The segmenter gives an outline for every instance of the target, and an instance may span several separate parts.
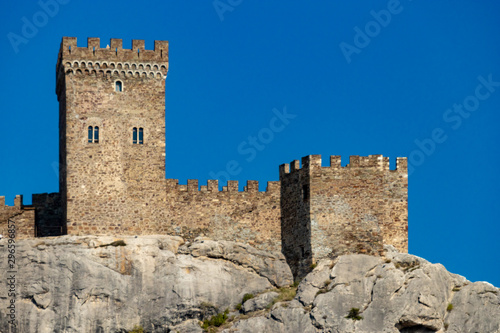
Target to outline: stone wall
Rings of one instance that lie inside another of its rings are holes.
[[[60,127],[61,185],[63,220],[67,221],[67,234],[138,234],[157,229],[157,224],[166,220],[164,207],[166,198],[165,185],[165,79],[168,68],[168,42],[155,40],[155,50],[144,50],[144,40],[132,40],[132,50],[122,49],[122,40],[112,39],[108,48],[100,48],[99,38],[89,38],[87,47],[77,47],[76,38],[63,37],[57,64],[57,92],[60,103],[60,118],[64,125]],[[88,127],[99,128],[99,142],[88,142]],[[144,130],[143,144],[133,143],[133,128]],[[118,80],[121,84],[121,91],[116,90]]]
[[[23,207],[23,197],[19,194],[15,199],[14,206],[5,206],[5,197],[1,196],[0,199],[0,235],[7,238],[9,235],[8,231],[10,226],[15,225],[15,234],[17,239],[33,238],[35,234],[35,210],[31,207]],[[15,222],[9,224],[9,220]]]
[[[246,243],[264,250],[281,251],[280,216],[280,187],[279,182],[268,182],[266,192],[259,192],[259,185],[257,181],[248,181],[243,191],[238,191],[238,181],[229,181],[227,186],[223,186],[223,191],[219,191],[217,180],[208,180],[208,184],[199,187],[198,180],[188,180],[188,185],[178,185],[178,181],[174,179],[167,179],[167,203],[168,221],[162,228],[162,233],[177,235],[190,240],[201,234],[216,240],[228,240]]]
[[[322,167],[320,155],[312,155],[302,158],[302,168],[299,168],[299,161],[292,162],[292,169],[287,165],[280,166],[280,174],[282,186],[283,249],[291,266],[295,267],[295,274],[301,275],[306,272],[312,261],[326,257],[334,257],[347,253],[362,253],[378,255],[382,253],[384,244],[390,244],[405,253],[408,249],[407,238],[407,170],[406,159],[398,158],[396,170],[389,170],[389,159],[380,155],[371,155],[367,157],[351,156],[349,165],[341,167],[340,156],[331,156],[330,161],[331,167]],[[307,240],[301,239],[304,234],[308,235]]]

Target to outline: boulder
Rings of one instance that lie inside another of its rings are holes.
[[[242,306],[242,311],[243,313],[247,313],[264,309],[271,304],[274,299],[278,296],[278,293],[274,292],[267,292],[269,293],[264,293],[246,301]]]

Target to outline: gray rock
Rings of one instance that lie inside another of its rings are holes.
[[[246,301],[242,306],[242,312],[245,313],[261,310],[266,308],[279,294],[275,292],[269,292],[257,296],[251,299]]]
[[[338,257],[334,262],[326,260],[319,262],[317,266],[299,285],[296,296],[292,301],[276,303],[270,310],[265,308],[277,295],[273,287],[286,286],[292,282],[290,271],[281,254],[264,252],[243,244],[228,242],[216,242],[202,237],[189,244],[179,237],[159,236],[124,237],[125,246],[110,246],[118,238],[89,236],[83,237],[65,236],[61,237],[18,241],[16,251],[16,314],[18,332],[28,333],[77,332],[127,332],[137,325],[143,326],[146,332],[201,332],[199,322],[227,309],[232,310],[241,300],[245,293],[262,294],[244,304],[243,311],[249,313],[246,317],[233,311],[234,320],[224,326],[224,332],[301,332],[358,332],[493,332],[500,333],[500,289],[484,282],[471,283],[461,276],[447,272],[443,265],[430,263],[419,257],[399,253],[389,247],[385,248],[386,258],[352,254]],[[10,302],[7,283],[0,283],[0,308],[5,310]],[[0,314],[0,332],[9,332],[7,312],[2,310]],[[359,308],[360,321],[346,318],[351,308]],[[0,271],[7,271],[6,262],[0,260]],[[0,249],[0,256],[6,258],[6,247]]]
[[[203,238],[197,238],[193,244],[189,247],[191,255],[195,257],[204,256],[211,258],[224,259],[234,262],[241,266],[250,268],[260,275],[265,277],[275,286],[280,287],[287,286],[293,283],[293,277],[290,269],[286,262],[284,254],[276,252],[268,252],[256,249],[247,244],[225,241],[214,241]]]
[[[187,320],[178,325],[173,326],[169,327],[170,331],[170,332],[175,333],[179,332],[180,333],[202,333],[203,329],[201,328],[198,320],[190,319]]]
[[[170,327],[177,327],[189,319],[204,319],[239,303],[245,293],[258,293],[271,288],[276,284],[285,283],[292,280],[291,273],[282,256],[255,250],[249,246],[242,246],[228,242],[219,244],[209,241],[211,251],[202,252],[207,246],[199,246],[196,242],[190,245],[188,254],[176,253],[183,243],[182,238],[165,236],[122,237],[127,246],[110,246],[118,238],[89,236],[80,237],[65,236],[61,237],[17,241],[16,255],[18,272],[16,276],[16,310],[19,332],[110,332],[131,330],[135,325],[142,325],[147,332],[167,332]],[[0,308],[5,309],[11,300],[7,296],[7,285],[3,282],[0,286]],[[0,311],[0,332],[8,330],[8,318],[4,311]],[[6,271],[6,262],[2,261],[0,271]],[[0,256],[6,257],[5,246]],[[215,255],[216,249],[222,251],[220,256]]]
[[[331,281],[330,277],[331,267],[334,263],[330,260],[323,260],[318,263],[316,268],[303,279],[300,283],[298,287],[298,299],[304,306],[311,305],[315,299],[316,295],[320,289],[324,289],[330,287]]]
[[[230,329],[223,330],[224,333],[230,333],[234,332],[243,333],[270,332],[289,333],[293,332],[302,333],[314,333],[318,331],[312,324],[307,311],[297,302],[293,302],[287,303],[279,303],[275,304],[271,312],[265,315],[237,321],[233,325]]]
[[[421,258],[406,254],[393,253],[388,255],[390,262],[386,262],[381,259],[362,255],[349,255],[340,257],[331,273],[332,285],[328,292],[319,295],[315,298],[311,312],[312,322],[320,331],[331,332],[444,332],[445,327],[456,327],[451,325],[452,321],[456,323],[457,332],[494,332],[499,329],[500,308],[498,298],[495,293],[498,289],[490,286],[490,292],[485,293],[484,284],[474,283],[454,295],[454,289],[466,283],[463,278],[447,272],[442,265],[430,263]],[[346,317],[351,308],[359,308],[363,320],[353,320]],[[450,313],[446,310],[450,300],[458,304]],[[464,330],[464,326],[472,329]],[[467,300],[460,295],[466,295]],[[483,317],[478,313],[483,311]]]
[[[491,332],[500,333],[500,290],[488,283],[484,282],[477,282],[471,284],[465,285],[454,292],[450,302],[453,308],[447,312],[444,322],[448,324],[448,328],[447,332],[455,333],[462,332]]]

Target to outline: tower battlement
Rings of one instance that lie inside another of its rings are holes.
[[[235,180],[229,180],[226,186],[222,186],[222,192],[219,188],[218,180],[207,180],[207,185],[203,185],[199,186],[199,181],[195,179],[187,179],[187,185],[180,185],[178,179],[166,179],[167,192],[177,193],[178,192],[201,193],[213,193],[228,192],[232,194],[241,193],[250,193],[273,194],[279,194],[280,188],[280,181],[268,181],[267,186],[265,191],[259,191],[259,181],[248,180],[242,191],[239,191],[239,181]]]
[[[168,62],[168,41],[163,41],[155,40],[154,45],[154,50],[145,50],[145,40],[132,40],[132,49],[124,49],[122,39],[110,39],[110,45],[104,48],[100,48],[100,38],[87,38],[87,47],[77,47],[77,37],[63,37],[60,48],[58,58],[58,63],[64,60],[87,60],[126,61],[130,61],[134,62],[138,61],[153,62]]]
[[[168,71],[168,41],[154,41],[154,50],[145,50],[145,40],[132,40],[132,49],[123,49],[122,44],[122,39],[110,39],[110,45],[104,48],[100,48],[100,38],[88,38],[87,43],[87,47],[77,47],[77,38],[73,37],[63,37],[58,56],[56,67],[56,91],[58,96],[61,88],[61,79],[65,76],[61,74],[90,75],[98,77],[119,77],[124,78],[128,77],[162,79],[165,79]]]
[[[334,155],[330,156],[330,166],[322,166],[322,159],[321,155],[309,155],[302,158],[301,161],[295,160],[289,163],[283,164],[279,166],[280,175],[285,175],[298,170],[307,169],[315,169],[320,168],[352,170],[357,169],[365,169],[365,171],[371,170],[376,171],[391,171],[403,173],[407,171],[407,159],[404,157],[397,157],[396,162],[396,170],[390,170],[390,162],[389,157],[385,157],[382,155],[373,155],[365,156],[351,155],[349,158],[349,163],[345,167],[341,166],[341,156]]]
[[[21,195],[16,195],[14,199],[14,206],[10,206],[6,205],[5,200],[5,196],[0,196],[0,208],[5,207],[13,207],[22,208],[23,206],[23,196]]]

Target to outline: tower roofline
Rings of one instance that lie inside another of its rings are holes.
[[[62,59],[69,60],[89,59],[96,60],[135,61],[145,61],[168,62],[168,41],[163,41],[155,40],[154,45],[154,50],[145,50],[145,40],[132,40],[132,49],[124,49],[122,39],[110,39],[110,44],[104,48],[100,48],[100,38],[87,38],[87,47],[77,47],[77,37],[63,37],[61,43],[58,58],[58,64]]]
[[[66,73],[79,74],[87,74],[99,76],[113,75],[147,77],[165,79],[168,69],[168,41],[163,41],[155,40],[154,45],[154,50],[149,50],[145,49],[145,40],[132,40],[132,49],[124,49],[122,39],[110,39],[110,44],[103,48],[100,47],[100,38],[87,38],[87,47],[77,47],[77,37],[63,37],[60,46],[56,68],[56,93],[60,92],[60,80]]]

